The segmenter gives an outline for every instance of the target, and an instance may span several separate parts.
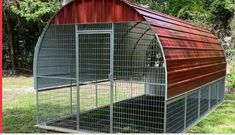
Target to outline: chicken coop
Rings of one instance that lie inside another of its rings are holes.
[[[62,7],[52,18],[48,23],[38,40],[35,50],[34,63],[34,82],[36,93],[37,105],[37,127],[49,130],[53,130],[61,132],[87,132],[120,133],[170,133],[185,132],[221,104],[224,98],[224,93],[226,66],[224,51],[217,37],[206,29],[165,14],[150,10],[144,7],[136,5],[124,0],[74,0]]]

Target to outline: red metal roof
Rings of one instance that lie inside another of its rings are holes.
[[[62,24],[74,24],[99,23],[104,23],[121,22],[140,21],[144,21],[144,19],[141,15],[136,12],[136,10],[125,3],[119,0],[74,0],[68,4],[63,7],[54,17],[51,21],[51,24],[57,25]]]
[[[202,85],[225,76],[226,72],[226,63],[223,49],[220,44],[219,40],[208,30],[171,16],[144,8],[131,3],[127,1],[113,0],[75,0],[64,7],[59,11],[51,21],[50,24],[55,25],[63,24],[94,23],[109,23],[116,22],[147,21],[158,36],[163,48],[164,54],[166,59],[168,84],[168,98],[173,97],[180,94],[198,87]]]

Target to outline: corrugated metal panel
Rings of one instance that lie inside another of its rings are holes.
[[[140,21],[138,22],[144,21],[143,17],[135,11],[135,9],[129,6],[123,2],[118,0],[76,0],[72,2],[71,2],[62,8],[51,21],[50,24],[52,25],[69,24],[73,24],[77,23],[77,24],[98,23],[104,23],[123,22],[129,22],[133,21],[135,22]]]
[[[162,44],[167,63],[168,81],[168,98],[170,98],[178,95],[198,87],[221,77],[225,76],[226,70],[226,65],[224,53],[223,49],[220,44],[217,38],[210,32],[206,29],[202,28],[176,18],[156,12],[151,11],[142,7],[126,2],[126,3],[135,8],[137,12],[141,14],[151,26],[158,36]]]
[[[103,23],[141,21],[147,21],[151,25],[152,29],[158,35],[161,42],[166,59],[166,62],[168,74],[168,98],[176,96],[187,91],[191,90],[204,84],[224,76],[226,72],[226,66],[224,52],[218,40],[211,32],[204,28],[202,28],[187,22],[168,15],[153,11],[147,9],[130,3],[126,1],[114,0],[75,0],[62,8],[52,20],[50,24],[57,25],[61,24],[90,23]]]

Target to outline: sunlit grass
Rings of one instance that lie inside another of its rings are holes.
[[[22,77],[7,77],[2,79],[3,83],[3,89],[16,89],[28,87],[33,87],[33,78],[31,77],[24,77],[20,76]]]
[[[230,99],[226,101],[213,112],[204,119],[190,130],[189,132],[194,133],[235,133],[235,94],[226,94],[226,99]],[[234,101],[231,101],[232,100]]]
[[[6,133],[32,133],[45,132],[45,131],[34,127],[34,126],[36,123],[36,101],[35,96],[32,92],[32,94],[28,94],[19,96],[17,96],[16,100],[12,101],[7,101],[3,102],[3,131]]]

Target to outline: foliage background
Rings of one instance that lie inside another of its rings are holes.
[[[13,133],[22,132],[24,133],[47,132],[34,127],[36,120],[36,105],[34,93],[32,86],[33,84],[32,70],[34,49],[38,38],[50,17],[61,7],[62,0],[3,0],[4,25],[3,32],[3,69],[7,74],[4,75],[14,74],[13,77],[11,75],[3,78],[3,91],[4,95],[3,100],[4,132]],[[234,94],[235,90],[235,44],[235,0],[129,0],[131,1],[144,6],[185,20],[207,28],[218,36],[226,51],[228,69],[228,73],[226,81],[226,85],[227,89],[231,89],[231,93],[226,93],[226,102],[216,111],[195,127],[189,131],[192,133],[234,133],[235,119],[235,106],[234,102],[235,98]],[[18,73],[28,72],[30,76],[26,76]],[[18,77],[15,77],[15,73]]]
[[[33,59],[34,49],[38,38],[50,17],[57,11],[60,6],[60,0],[19,0],[21,1],[15,0],[4,0],[4,16],[3,47],[3,70],[11,70],[12,73],[17,73],[14,71],[18,71],[22,70],[28,72],[32,72]]]
[[[18,72],[26,71],[27,72],[32,73],[33,58],[34,50],[37,40],[47,22],[54,13],[60,8],[62,1],[60,0],[4,0],[4,15],[3,48],[3,67],[4,71],[9,71],[14,74]],[[229,61],[234,61],[235,57],[234,55],[235,43],[235,0],[129,0],[131,1],[144,6],[185,20],[209,29],[211,31],[218,36],[226,50],[226,54]]]

